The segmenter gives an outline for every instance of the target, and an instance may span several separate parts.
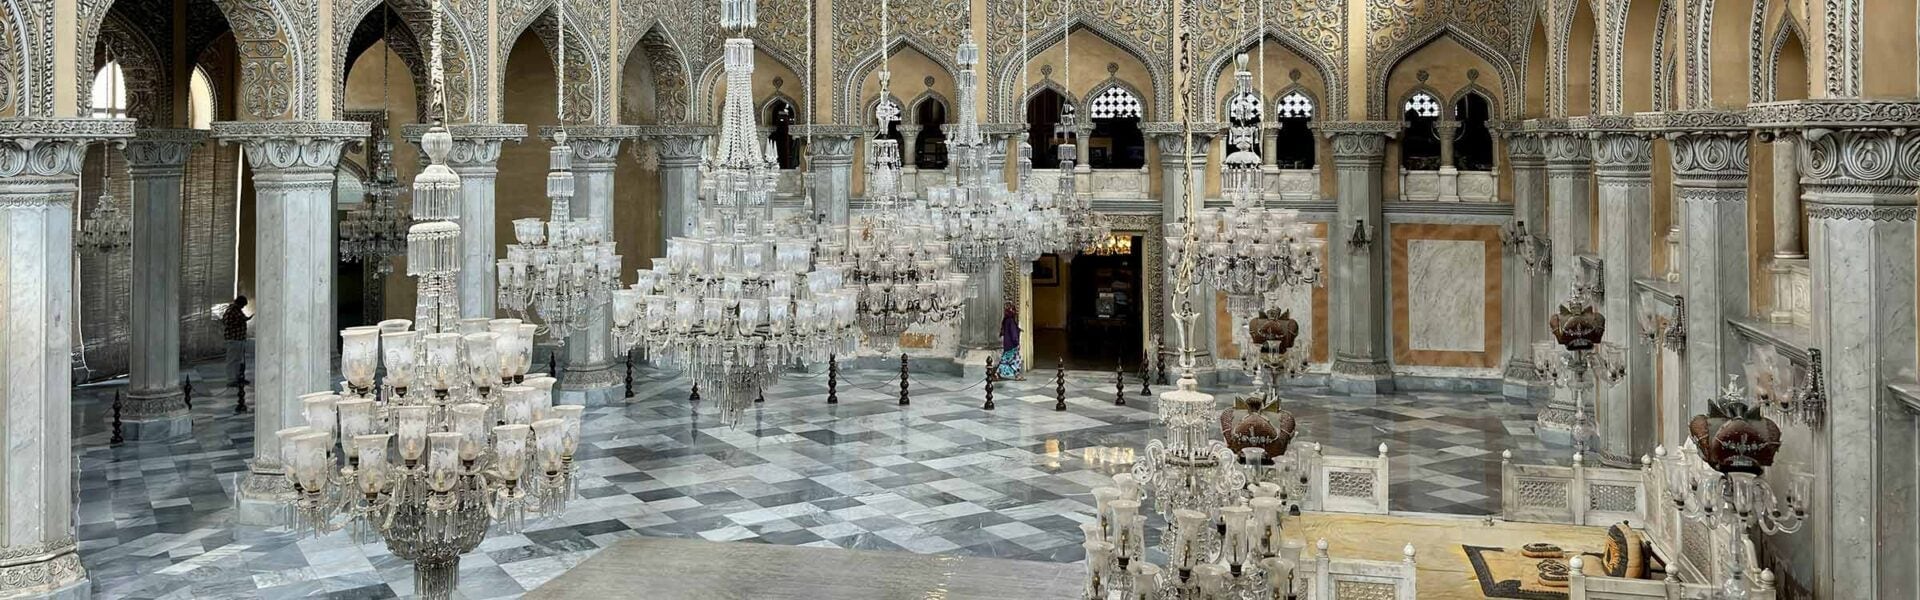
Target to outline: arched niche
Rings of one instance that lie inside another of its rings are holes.
[[[1051,67],[1053,80],[1060,81],[1072,97],[1088,97],[1089,92],[1114,80],[1123,82],[1139,95],[1145,110],[1143,121],[1161,118],[1159,80],[1143,54],[1133,49],[1131,44],[1115,42],[1116,37],[1097,24],[1077,20],[1067,27],[1070,34],[1063,36],[1060,28],[1033,33],[1033,43],[1028,52],[1028,59],[1023,63],[1016,56],[993,75],[1001,81],[1003,90],[1023,90],[1043,79],[1042,70]],[[1018,111],[1024,110],[1025,95],[1008,94],[994,103],[1001,108],[994,113],[1003,121],[1018,122]],[[1024,86],[1020,69],[1023,64],[1027,68]]]
[[[1654,94],[1660,62],[1656,44],[1660,30],[1661,11],[1665,0],[1622,0],[1628,2],[1624,21],[1616,26],[1624,29],[1615,33],[1623,45],[1614,54],[1612,85],[1619,89],[1611,94],[1618,99],[1614,112],[1630,114],[1655,110]]]
[[[752,104],[757,107],[776,95],[791,97],[802,94],[804,83],[792,66],[765,50],[756,47],[752,80]],[[713,92],[701,97],[704,101],[697,123],[718,126],[725,96],[728,88],[723,66],[705,70],[713,78],[702,88],[710,88]],[[804,121],[804,104],[796,104],[796,117]],[[763,120],[760,125],[768,125]]]
[[[1768,100],[1793,100],[1809,98],[1811,81],[1805,38],[1791,14],[1783,16],[1770,45],[1766,70],[1768,82]]]
[[[1598,17],[1588,0],[1577,0],[1571,7],[1572,13],[1567,16],[1567,34],[1564,51],[1565,61],[1562,67],[1562,113],[1566,116],[1578,116],[1594,114],[1594,100],[1597,91],[1598,75],[1596,68],[1599,59],[1598,48],[1597,23]]]
[[[1550,80],[1548,76],[1550,60],[1549,39],[1544,21],[1536,12],[1528,39],[1528,49],[1525,76],[1525,106],[1521,116],[1530,118],[1548,117]]]

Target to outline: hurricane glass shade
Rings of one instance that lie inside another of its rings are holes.
[[[382,359],[386,369],[385,382],[390,386],[397,389],[404,389],[411,387],[420,332],[410,331],[385,332],[382,336]]]
[[[584,406],[578,405],[562,405],[552,407],[552,413],[563,422],[561,445],[561,452],[564,457],[572,457],[577,450],[581,435]]]
[[[355,436],[354,441],[358,454],[358,471],[355,481],[362,493],[371,496],[385,491],[387,484],[387,476],[390,470],[388,463],[388,448],[387,444],[390,434],[378,433]]]
[[[462,336],[456,333],[436,333],[426,335],[428,384],[435,390],[449,390],[464,378],[463,370],[464,366],[460,359],[460,344]]]
[[[391,408],[391,413],[395,422],[394,427],[397,444],[402,460],[410,462],[418,462],[422,457],[426,449],[428,422],[432,410],[431,406],[396,406]]]
[[[354,448],[361,436],[373,433],[375,404],[370,398],[342,398],[335,403],[334,408],[337,412],[339,421],[339,436],[343,444],[343,451],[346,456],[357,459],[359,455]]]
[[[451,430],[463,436],[459,447],[459,456],[462,461],[469,462],[476,461],[485,447],[488,430],[486,419],[487,405],[478,403],[462,403],[451,407]]]
[[[460,451],[464,436],[455,432],[434,432],[427,435],[429,452],[427,470],[427,477],[429,488],[438,493],[451,492],[458,480]]]
[[[298,451],[295,441],[299,436],[316,431],[312,427],[303,425],[284,428],[276,431],[275,435],[280,444],[281,453],[280,458],[283,467],[291,472],[294,466],[298,461]]]
[[[517,480],[525,470],[530,427],[525,424],[509,424],[493,427],[496,467],[501,475],[511,480]]]
[[[544,472],[550,475],[559,473],[562,467],[562,452],[564,423],[561,419],[551,418],[532,423],[537,461]]]
[[[317,392],[299,396],[303,409],[303,413],[309,425],[318,431],[331,436],[337,431],[338,423],[335,410],[335,404],[340,396],[331,392]]]
[[[376,326],[349,327],[341,331],[342,344],[341,355],[341,374],[351,387],[356,390],[366,390],[371,389],[379,358],[380,329]]]

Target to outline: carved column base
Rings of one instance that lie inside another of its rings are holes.
[[[177,387],[171,390],[150,393],[130,394],[125,397],[121,409],[122,433],[124,438],[130,440],[168,440],[189,437],[192,431],[192,419],[182,391]]]
[[[277,466],[268,467],[256,464],[252,470],[241,475],[237,483],[238,490],[232,522],[257,527],[279,527],[291,523],[293,491],[284,473],[279,471]]]
[[[1328,385],[1331,390],[1344,394],[1368,394],[1373,395],[1390,393],[1395,390],[1394,376],[1389,365],[1384,362],[1370,362],[1339,357],[1332,365]]]
[[[1551,397],[1550,389],[1536,378],[1535,369],[1531,361],[1523,358],[1516,358],[1507,364],[1503,372],[1502,395],[1507,398],[1528,400],[1532,401],[1547,400]]]
[[[560,377],[560,386],[561,390],[576,391],[595,390],[615,387],[624,384],[623,366],[614,364],[584,364],[576,365],[570,364],[563,368],[563,373]]]
[[[38,600],[85,600],[90,597],[91,586],[77,553],[77,547],[73,539],[68,538],[31,546],[0,546],[0,598],[32,598]]]

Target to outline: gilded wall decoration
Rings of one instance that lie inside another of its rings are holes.
[[[1172,72],[1171,3],[1151,0],[1085,0],[1073,3],[1072,22],[1063,29],[1061,0],[1031,0],[1028,7],[1029,54],[1035,55],[1062,39],[1069,29],[1083,29],[1130,54],[1143,64],[1151,77],[1153,116],[1146,120],[1164,120],[1172,114]],[[1020,57],[1020,3],[1012,0],[988,1],[988,36],[979,41],[983,49],[982,77],[992,122],[1017,123],[1023,120],[1023,108],[1008,90],[1020,89],[1019,70],[1026,57]]]
[[[842,89],[835,108],[842,123],[861,123],[860,115],[854,114],[854,108],[860,105],[859,91],[867,77],[880,63],[880,6],[878,0],[857,0],[857,2],[837,2],[834,8],[834,38],[833,79]],[[952,60],[967,28],[955,25],[971,22],[970,3],[966,0],[890,0],[891,21],[888,34],[894,46],[888,52],[897,52],[899,45],[911,46],[953,74],[959,70]],[[989,2],[991,6],[1006,2]]]
[[[1519,116],[1516,107],[1523,106],[1524,81],[1516,67],[1526,62],[1528,21],[1534,4],[1514,0],[1367,0],[1367,113],[1371,119],[1387,119],[1386,80],[1391,70],[1400,60],[1441,35],[1449,35],[1496,69],[1504,88],[1501,98],[1510,116]],[[1560,44],[1555,63],[1564,64],[1564,44]]]
[[[1267,7],[1264,19],[1269,43],[1278,43],[1316,67],[1327,87],[1327,94],[1338,109],[1334,114],[1344,116],[1346,108],[1347,3],[1341,0],[1297,0]],[[1195,29],[1199,34],[1194,41],[1196,57],[1207,57],[1207,66],[1191,101],[1211,112],[1202,115],[1203,120],[1220,121],[1217,103],[1207,101],[1208,95],[1219,92],[1212,85],[1241,52],[1251,52],[1258,42],[1262,18],[1256,7],[1241,8],[1240,3],[1224,0],[1201,0],[1199,25]]]

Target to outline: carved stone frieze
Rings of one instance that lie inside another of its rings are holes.
[[[1348,25],[1348,3],[1342,0],[1300,0],[1292,2],[1268,4],[1264,15],[1268,44],[1278,44],[1304,58],[1318,70],[1326,86],[1327,105],[1343,112],[1346,106],[1348,43],[1346,33]],[[1218,82],[1222,72],[1233,64],[1236,55],[1243,52],[1252,53],[1260,32],[1260,14],[1245,14],[1220,4],[1217,9],[1196,11],[1200,20],[1196,27],[1195,54],[1200,57],[1209,57],[1200,82]],[[1205,107],[1204,119],[1220,119],[1218,103],[1205,101],[1206,96],[1215,92],[1214,86],[1208,83],[1196,87],[1189,102]]]
[[[127,119],[35,119],[0,119],[0,178],[25,176],[44,177],[77,177],[81,172],[88,145],[95,142],[109,141],[118,143],[133,136],[135,121]]]
[[[102,61],[109,57],[119,64],[125,82],[126,116],[137,119],[144,123],[169,123],[173,121],[173,74],[170,68],[171,42],[171,29],[164,18],[157,23],[140,24],[130,21],[124,11],[115,10],[98,24],[98,41],[110,54],[100,57]],[[90,114],[93,77],[78,77],[76,82],[79,88],[80,114]],[[81,53],[86,71],[91,72],[96,61],[93,44],[88,44]]]
[[[1592,158],[1597,173],[1604,178],[1610,175],[1648,177],[1652,156],[1652,142],[1644,133],[1629,131],[1604,131],[1591,134]]]
[[[349,145],[358,144],[371,134],[370,123],[355,121],[266,121],[226,122],[213,122],[213,136],[224,144],[240,144],[246,155],[249,166],[257,170],[316,173],[332,174],[343,150]]]
[[[1660,113],[1642,113],[1635,116],[1635,123],[1649,130],[1663,131],[1670,143],[1673,172],[1677,182],[1684,188],[1691,184],[1703,184],[1710,180],[1745,180],[1750,167],[1748,144],[1749,131],[1747,115],[1742,112],[1701,110],[1697,111],[1672,111]]]
[[[453,167],[488,167],[497,166],[504,142],[519,142],[525,139],[527,132],[526,126],[521,124],[475,123],[448,124],[447,129],[454,142],[452,149],[447,156],[448,164]],[[423,124],[407,124],[402,126],[402,135],[404,139],[417,145],[430,126]]]
[[[1193,140],[1191,155],[1201,162],[1205,160],[1204,156],[1211,142],[1226,126],[1222,123],[1193,123],[1189,126],[1178,122],[1147,122],[1140,125],[1141,131],[1154,141],[1160,153],[1160,158],[1163,164],[1178,165],[1182,162],[1183,156],[1189,153],[1184,133],[1190,132]]]
[[[126,145],[123,154],[130,170],[137,171],[143,169],[170,169],[176,172],[185,165],[195,147],[207,139],[209,134],[206,130],[190,129],[140,129]]]
[[[61,538],[42,543],[18,546],[0,547],[0,595],[13,596],[19,594],[31,596],[36,592],[42,593],[62,588],[83,581],[85,572],[78,557],[76,542],[71,538]]]
[[[1516,132],[1507,132],[1503,136],[1506,146],[1510,164],[1517,168],[1538,167],[1544,167],[1546,155],[1545,143],[1541,136],[1532,133]]]

